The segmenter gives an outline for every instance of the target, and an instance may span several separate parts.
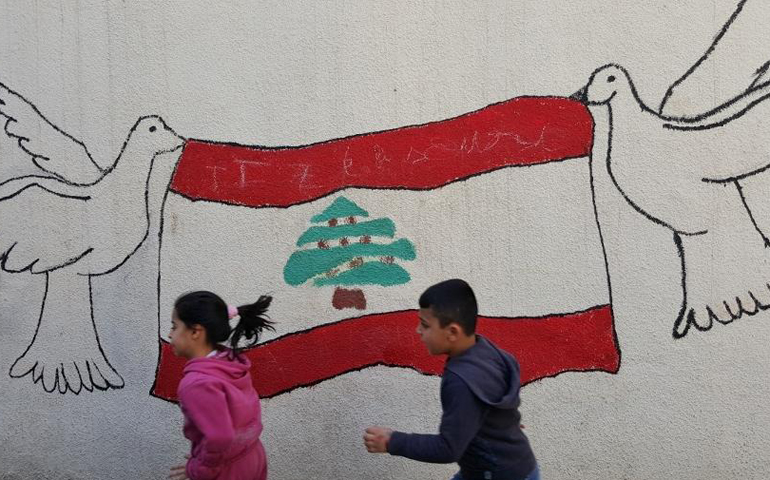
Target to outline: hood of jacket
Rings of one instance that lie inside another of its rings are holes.
[[[458,356],[449,358],[445,368],[460,377],[480,400],[488,405],[501,409],[517,409],[520,403],[519,393],[520,387],[520,372],[518,363],[512,355],[502,350],[481,335],[477,335],[477,341],[473,346]]]
[[[251,363],[245,356],[239,355],[233,358],[229,350],[223,350],[212,356],[196,358],[188,361],[184,368],[184,373],[185,377],[197,377],[201,375],[221,380],[243,390],[248,390],[253,388],[250,374]]]

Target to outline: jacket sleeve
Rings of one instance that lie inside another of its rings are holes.
[[[215,478],[221,469],[224,456],[230,447],[234,439],[234,429],[224,392],[215,382],[194,382],[179,391],[179,399],[189,419],[202,434],[200,446],[187,463],[186,469],[187,475],[191,480],[210,480]]]
[[[414,460],[433,463],[451,463],[456,462],[461,458],[472,439],[476,436],[482,425],[488,409],[471,391],[462,379],[450,372],[446,372],[442,381],[441,394],[441,400],[443,412],[438,435],[424,434],[409,434],[401,432],[393,432],[388,445],[388,452],[392,455],[403,456]]]

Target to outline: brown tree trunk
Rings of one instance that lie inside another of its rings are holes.
[[[366,299],[362,290],[358,289],[346,289],[337,287],[335,290],[332,299],[332,305],[335,309],[340,310],[349,308],[353,308],[358,310],[362,310],[366,309]]]

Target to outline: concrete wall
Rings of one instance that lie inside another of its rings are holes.
[[[768,354],[770,290],[766,238],[770,234],[764,117],[769,7],[758,0],[701,2],[517,1],[511,2],[229,2],[213,7],[210,2],[2,2],[0,19],[0,109],[8,135],[0,135],[0,440],[0,478],[163,478],[187,451],[174,391],[181,363],[167,352],[166,342],[172,299],[191,288],[210,288],[237,305],[271,291],[278,330],[249,352],[262,404],[272,479],[449,478],[456,468],[366,454],[360,438],[371,423],[409,431],[434,432],[439,420],[438,389],[441,360],[427,357],[414,333],[416,298],[426,286],[448,277],[466,277],[479,292],[482,332],[517,355],[523,368],[522,419],[546,478],[766,478],[770,465]],[[353,217],[348,246],[337,236],[302,243],[303,234],[329,224],[324,212],[341,227]],[[330,268],[308,250],[347,249],[346,264]],[[588,107],[566,97],[585,86]]]

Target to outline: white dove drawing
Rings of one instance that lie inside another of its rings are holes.
[[[40,382],[45,391],[64,393],[122,388],[125,381],[107,359],[100,343],[93,316],[91,278],[115,271],[138,249],[147,236],[151,216],[160,212],[149,212],[149,179],[152,170],[167,176],[162,185],[168,185],[185,141],[156,116],[141,117],[131,129],[117,159],[104,171],[94,162],[84,145],[49,122],[33,104],[0,83],[0,115],[6,119],[5,132],[31,157],[33,162],[50,175],[32,175],[14,178],[0,184],[0,267],[7,272],[27,272],[44,275],[46,288],[34,338],[10,368],[11,378],[30,376],[35,384]]]
[[[698,117],[678,118],[663,116],[649,108],[641,101],[627,71],[618,65],[611,64],[597,69],[591,76],[587,85],[577,96],[586,103],[594,118],[609,118],[607,123],[595,122],[594,129],[605,128],[609,131],[595,132],[594,138],[607,138],[606,142],[595,141],[591,151],[592,161],[606,163],[610,178],[628,203],[648,219],[673,231],[681,262],[683,302],[673,328],[673,337],[684,337],[690,328],[705,331],[717,323],[725,324],[770,308],[770,251],[765,237],[757,228],[745,203],[739,181],[762,172],[770,165],[770,143],[766,141],[767,130],[766,119],[770,117],[770,85],[755,89]]]

